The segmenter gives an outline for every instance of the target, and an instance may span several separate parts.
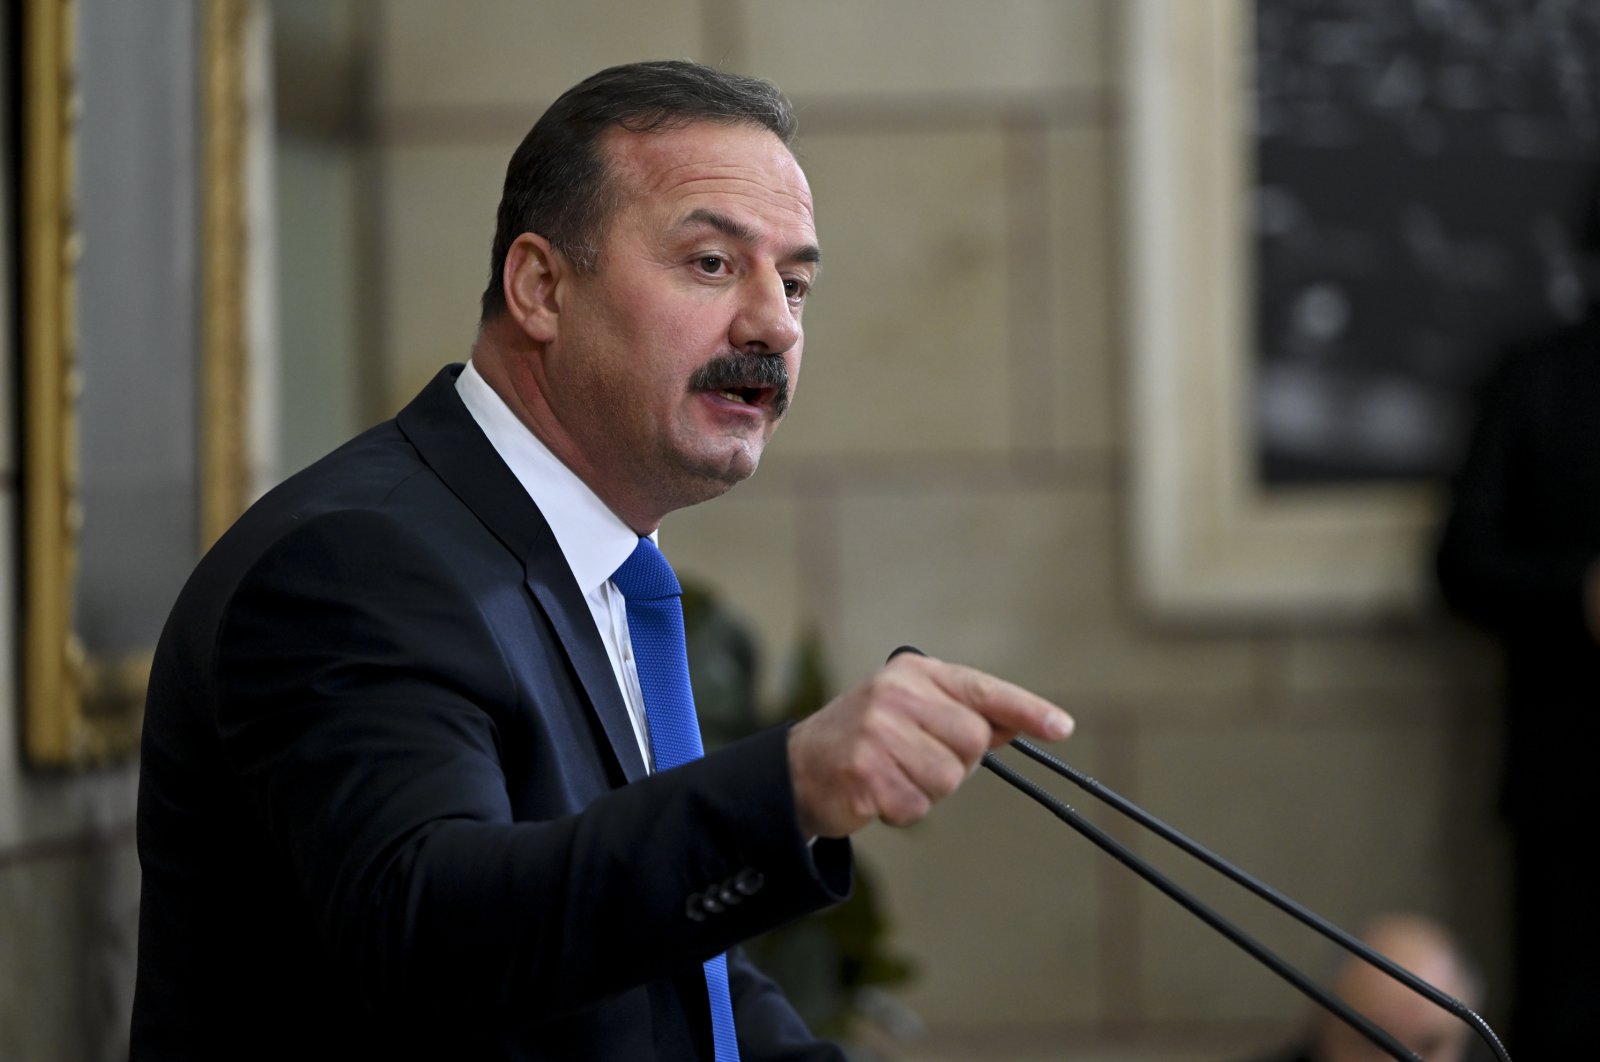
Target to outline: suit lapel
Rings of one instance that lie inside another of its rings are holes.
[[[461,366],[455,365],[444,368],[397,417],[398,426],[441,480],[524,565],[527,586],[548,619],[608,739],[613,755],[629,783],[643,777],[645,770],[634,729],[592,616],[544,517],[472,419],[454,388]]]
[[[617,685],[617,680],[586,604],[581,598],[564,559],[551,537],[551,549],[536,553],[527,560],[528,587],[545,612],[567,652],[569,660],[589,695],[615,755],[628,782],[636,781],[646,775],[638,739]]]

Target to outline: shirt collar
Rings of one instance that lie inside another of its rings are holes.
[[[540,439],[524,425],[469,361],[457,379],[456,387],[469,413],[532,499],[550,527],[582,593],[587,596],[606,583],[637,546],[639,536],[603,503],[587,484],[550,451]]]

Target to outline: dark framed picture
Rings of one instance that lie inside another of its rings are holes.
[[[1341,0],[1135,0],[1126,10],[1127,318],[1132,360],[1135,557],[1140,598],[1159,616],[1207,622],[1273,617],[1331,621],[1415,612],[1430,594],[1427,560],[1441,489],[1468,427],[1472,389],[1494,357],[1496,341],[1581,310],[1573,200],[1590,183],[1600,131],[1600,12],[1591,5],[1488,4],[1394,5]]]

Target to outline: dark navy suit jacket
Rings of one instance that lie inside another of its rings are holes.
[[[179,598],[156,651],[145,721],[138,824],[143,879],[133,1058],[711,1059],[711,1039],[701,961],[757,933],[840,899],[850,880],[848,845],[824,840],[809,850],[797,830],[783,730],[768,731],[676,770],[646,776],[629,718],[589,612],[543,517],[465,411],[447,368],[395,420],[374,428],[268,494],[206,555]],[[811,1038],[776,988],[735,953],[730,977],[746,1060],[841,1058]]]

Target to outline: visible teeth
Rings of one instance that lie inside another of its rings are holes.
[[[745,397],[741,394],[728,390],[722,390],[718,392],[722,396],[734,401],[742,402],[746,401]]]

